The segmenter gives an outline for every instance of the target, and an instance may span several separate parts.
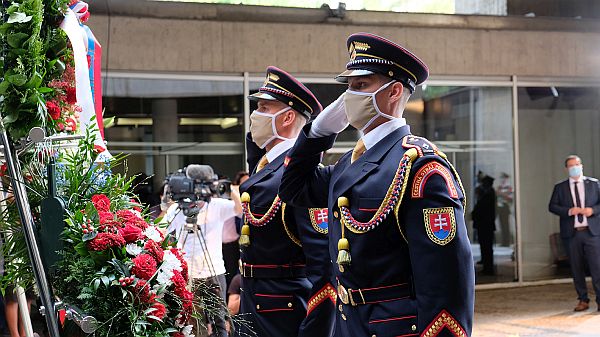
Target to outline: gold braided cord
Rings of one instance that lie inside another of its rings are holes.
[[[372,217],[367,223],[373,221],[377,218],[384,212],[384,208],[388,205],[393,193],[395,187],[394,182],[395,184],[396,178],[400,175],[402,168],[402,162],[406,156],[411,157],[409,164],[413,161],[411,154],[417,155],[416,150],[411,151],[410,149],[406,151],[403,157],[400,161],[398,168],[387,191],[384,199],[375,213]],[[371,230],[373,228],[369,227],[363,229],[359,229],[355,228],[349,224],[344,216],[340,216],[341,220],[345,227],[354,233],[361,234],[365,233]],[[396,204],[399,204],[401,200],[403,194],[405,190],[405,186],[402,186],[402,191]],[[405,182],[406,180],[407,174],[405,174]],[[408,168],[411,166],[407,166]]]
[[[302,247],[302,245],[299,239],[294,236],[289,229],[286,223],[285,216],[286,203],[282,203],[282,213],[281,211],[282,222],[285,230],[289,238],[297,245],[301,247]]]
[[[268,217],[273,211],[275,207],[279,207],[278,204],[280,204],[280,199],[278,195],[277,195],[274,200],[268,211],[260,218],[256,218],[252,212],[251,213],[249,202],[242,202],[243,206],[245,206],[244,209],[245,210],[244,214],[246,217],[251,219],[246,219],[246,221],[249,222],[254,225],[264,225]],[[275,210],[276,214],[277,210]]]
[[[400,207],[407,187],[411,169],[413,163],[417,157],[416,155],[415,156],[411,156],[411,159],[407,165],[403,185],[400,194],[399,199],[394,208],[394,213],[397,221],[397,225],[401,235],[406,243],[408,243],[407,237],[405,235],[401,227],[399,216],[398,212]],[[413,149],[417,155],[417,150]]]

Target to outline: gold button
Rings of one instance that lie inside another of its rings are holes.
[[[334,211],[333,214],[335,218],[338,218],[339,217],[339,213],[336,211]]]
[[[259,310],[260,309],[260,305],[256,305],[256,309]]]
[[[346,316],[343,314],[341,314],[341,316],[343,320],[347,320]]]
[[[388,74],[389,76],[393,76],[394,75],[393,71],[389,71]]]
[[[288,307],[291,308],[292,307],[292,303],[290,303],[292,302],[288,303]]]
[[[374,333],[371,337],[377,337]]]
[[[293,106],[293,101],[289,101],[289,105],[292,106]]]
[[[416,325],[412,325],[411,327],[412,331],[416,331],[417,328]]]
[[[338,308],[340,312],[343,312],[343,306],[340,304]]]

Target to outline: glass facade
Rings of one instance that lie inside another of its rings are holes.
[[[561,246],[553,242],[553,233],[558,232],[558,218],[548,212],[548,202],[555,182],[566,178],[562,160],[569,154],[576,153],[582,157],[585,175],[596,176],[600,173],[600,135],[593,129],[600,121],[598,87],[522,86],[507,79],[489,80],[431,80],[412,95],[404,114],[414,134],[426,137],[437,144],[455,166],[461,176],[467,197],[466,221],[476,263],[482,259],[480,240],[491,235],[485,229],[473,229],[472,214],[485,181],[493,179],[492,188],[496,196],[496,208],[484,211],[496,213],[491,237],[494,275],[482,274],[483,265],[477,264],[477,283],[520,282],[569,277],[569,272],[561,258]],[[249,113],[256,107],[244,98],[262,85],[263,76],[199,76],[187,78],[161,74],[113,75],[106,79],[105,99],[106,116],[116,116],[115,124],[106,130],[110,151],[132,153],[128,165],[130,173],[142,172],[156,175],[154,186],[160,185],[165,174],[190,163],[210,164],[222,176],[233,177],[237,171],[246,169],[243,145],[244,135],[248,129]],[[300,78],[327,107],[347,88],[328,78]],[[359,136],[357,131],[350,127],[340,134],[334,147],[324,156],[324,164],[335,163],[342,154],[352,149]]]

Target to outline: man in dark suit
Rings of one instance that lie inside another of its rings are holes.
[[[589,309],[589,301],[585,276],[585,262],[589,266],[599,312],[600,310],[600,215],[600,184],[597,179],[583,176],[583,166],[580,158],[574,154],[566,158],[565,165],[569,178],[555,185],[549,205],[549,210],[560,217],[560,234],[569,257],[575,288],[577,292],[579,302],[574,310],[583,311]]]
[[[486,174],[482,179],[480,184],[476,189],[476,200],[472,212],[473,228],[477,230],[477,235],[481,253],[481,259],[483,266],[482,274],[487,275],[495,275],[494,264],[493,249],[496,213],[496,195],[493,186],[494,179]]]
[[[382,37],[366,33],[350,35],[347,42],[350,59],[345,71],[336,79],[348,85],[348,90],[303,129],[291,151],[279,192],[282,200],[301,207],[329,207],[330,256],[334,267],[338,292],[336,334],[343,337],[444,336],[467,336],[471,335],[474,300],[474,267],[464,219],[464,194],[458,176],[443,153],[432,143],[423,138],[411,135],[402,114],[410,95],[428,76],[428,68],[421,60],[404,48]],[[332,147],[336,137],[349,123],[362,133],[354,150],[343,155],[336,164],[326,167],[320,167],[320,153]]]
[[[251,175],[240,187],[244,219],[240,239],[241,254],[240,271],[243,278],[241,297],[241,317],[250,323],[250,327],[243,325],[238,336],[283,337],[329,337],[333,332],[335,289],[331,283],[331,267],[329,262],[327,232],[327,208],[299,208],[284,204],[277,194],[284,168],[284,160],[288,151],[292,147],[299,132],[313,114],[321,111],[322,107],[311,91],[286,72],[275,67],[269,67],[263,87],[249,98],[258,102],[258,108],[250,116],[251,121],[250,132],[246,140],[247,158]]]

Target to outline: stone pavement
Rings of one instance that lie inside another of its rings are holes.
[[[473,337],[530,337],[534,336],[555,337],[573,336],[580,337],[600,337],[600,313],[594,300],[595,296],[591,290],[590,296],[591,300],[589,311],[577,313],[572,310],[577,304],[576,294],[573,285],[569,283],[515,288],[488,290],[478,290],[476,294],[475,319]],[[587,289],[591,289],[590,283]]]

